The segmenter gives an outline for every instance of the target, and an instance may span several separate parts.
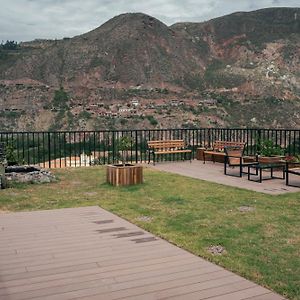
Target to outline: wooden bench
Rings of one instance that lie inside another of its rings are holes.
[[[215,141],[212,148],[210,149],[205,150],[203,153],[203,163],[205,164],[207,155],[208,156],[211,156],[213,162],[224,162],[225,154],[224,149],[226,146],[237,147],[241,147],[242,151],[244,148],[246,143],[244,142],[223,141]]]
[[[153,162],[155,166],[155,158],[157,155],[170,154],[184,154],[183,160],[187,159],[186,158],[186,154],[189,153],[190,155],[190,162],[191,160],[192,154],[192,150],[187,148],[185,144],[184,140],[151,140],[153,141],[148,141],[147,146],[148,144],[148,152],[149,158],[148,163],[150,163],[150,156],[152,153],[153,157]]]

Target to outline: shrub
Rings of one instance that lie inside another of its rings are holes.
[[[5,146],[5,154],[8,165],[14,165],[18,163],[18,159],[17,157],[15,148],[13,144],[11,143],[10,143]]]
[[[206,84],[215,88],[232,88],[238,86],[239,86],[245,82],[245,78],[242,76],[235,74],[227,74],[223,71],[225,67],[225,62],[224,62],[217,60],[213,60],[212,62],[207,68],[205,72],[204,77]]]
[[[91,114],[90,113],[86,111],[83,111],[79,113],[78,118],[81,119],[85,119],[86,120],[91,119]]]
[[[128,123],[128,120],[123,118],[121,119],[120,120],[121,125],[126,125],[124,124]]]
[[[299,156],[300,152],[300,139],[298,140],[297,140],[288,145],[286,149],[286,152],[290,154],[298,154]]]
[[[0,45],[0,49],[7,50],[16,50],[18,47],[18,43],[12,40],[12,41],[7,40],[5,43],[3,41]]]
[[[245,82],[245,78],[242,76],[234,74],[230,74],[214,72],[206,72],[204,77],[208,85],[209,85],[215,88],[223,88],[221,87],[227,88],[231,88],[239,86]]]
[[[156,126],[158,123],[158,121],[151,115],[149,115],[145,117],[149,120],[149,121],[152,126]]]
[[[185,74],[183,78],[183,85],[188,87],[189,88],[193,90],[198,90],[200,91],[204,89],[204,82],[203,77],[197,74]]]
[[[121,159],[123,165],[125,165],[125,163],[128,159],[128,154],[129,150],[133,147],[133,141],[131,137],[127,136],[122,136],[117,142],[117,149]]]
[[[66,109],[67,107],[67,103],[69,100],[69,96],[66,91],[65,92],[63,87],[60,87],[60,89],[55,91],[54,97],[52,102],[53,106],[60,108],[62,108]]]
[[[259,153],[263,156],[271,156],[280,155],[284,155],[285,151],[286,150],[280,147],[280,146],[275,144],[272,140],[268,140],[268,139],[266,140],[261,140],[257,147]]]

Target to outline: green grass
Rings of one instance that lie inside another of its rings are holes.
[[[102,166],[93,168],[65,169],[54,171],[60,180],[56,183],[37,185],[20,185],[0,191],[0,206],[1,210],[17,211],[98,205],[114,213],[175,244],[203,257],[292,299],[300,299],[300,193],[273,196],[207,182],[176,175],[145,169],[145,183],[141,185],[128,187],[113,187],[105,183],[105,170]],[[226,254],[221,256],[214,256],[208,252],[207,248],[212,245],[222,245],[226,250]],[[238,209],[241,205],[255,207],[254,211],[241,213]],[[139,221],[140,216],[151,216],[150,222]]]

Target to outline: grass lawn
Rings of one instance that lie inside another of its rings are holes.
[[[195,254],[201,256],[281,294],[291,299],[300,299],[300,193],[273,196],[225,186],[176,175],[145,169],[145,184],[137,186],[116,188],[105,184],[105,170],[104,167],[63,169],[54,171],[60,180],[56,183],[37,185],[20,185],[0,191],[0,210],[18,211],[61,208],[94,205],[98,205]],[[212,245],[222,245],[226,250],[226,255],[212,255],[206,249]],[[239,212],[239,206],[252,206],[255,210],[247,212]],[[147,216],[152,218],[149,223],[142,220],[140,216]]]

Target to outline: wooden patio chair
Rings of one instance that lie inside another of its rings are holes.
[[[286,185],[289,186],[296,187],[300,187],[300,182],[299,185],[295,185],[290,183],[290,175],[296,175],[300,176],[300,163],[286,162],[286,170],[285,168],[286,176]]]
[[[244,172],[242,167],[247,167],[249,166],[258,164],[258,157],[256,157],[255,161],[246,162],[244,157],[243,155],[244,151],[244,147],[238,146],[227,146],[225,147],[224,148],[225,155],[224,164],[224,174],[230,176],[238,177],[242,177],[242,174],[248,174],[248,172]],[[239,172],[238,174],[228,173],[227,169],[229,168],[227,167],[234,168],[239,168]],[[257,175],[256,173],[252,175]]]

